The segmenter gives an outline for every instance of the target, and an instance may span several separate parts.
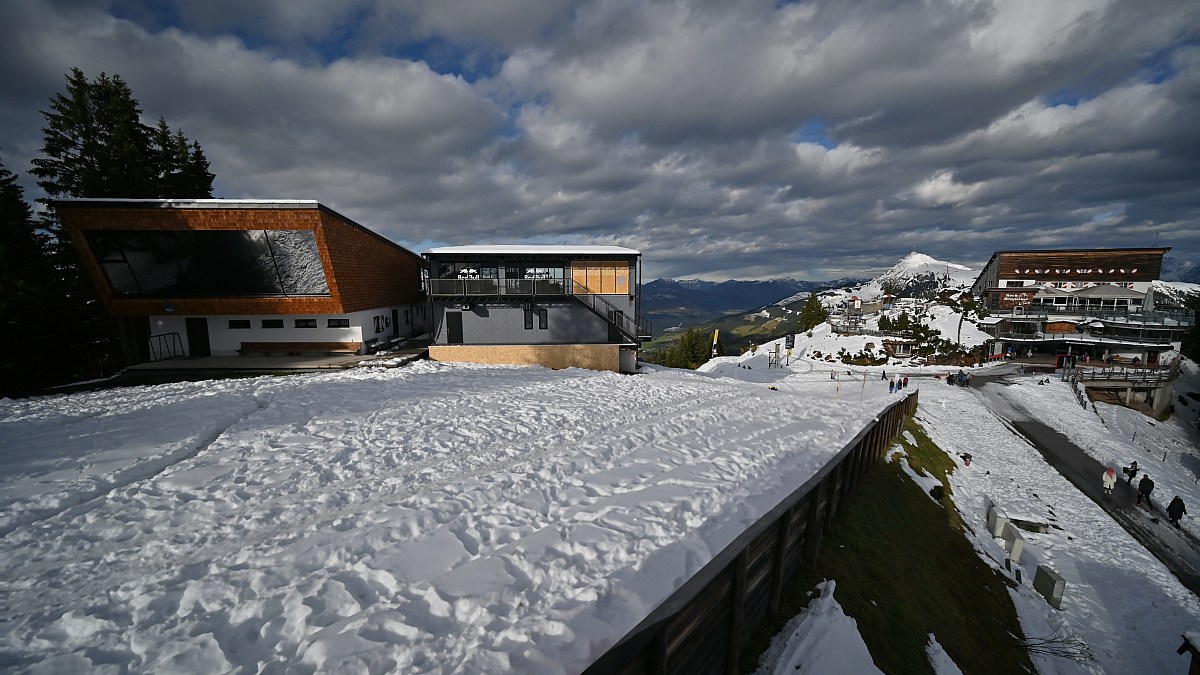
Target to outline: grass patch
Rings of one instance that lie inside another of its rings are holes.
[[[1025,649],[1020,646],[1021,629],[1006,587],[1011,583],[981,560],[963,533],[962,519],[948,498],[939,506],[893,462],[876,464],[854,490],[827,531],[816,564],[804,569],[786,585],[779,619],[758,631],[744,652],[740,665],[743,673],[757,669],[759,657],[786,622],[807,605],[809,592],[823,579],[836,579],[835,596],[847,615],[855,619],[877,667],[888,673],[934,675],[925,650],[931,632],[964,673],[1036,673]],[[911,466],[943,480],[955,463],[933,443],[917,424],[909,419],[905,426],[918,443],[903,442]]]

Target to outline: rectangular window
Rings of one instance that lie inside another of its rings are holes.
[[[284,328],[284,323],[283,319],[263,319],[261,323],[263,329],[277,328],[281,329]]]
[[[294,324],[296,328],[317,328],[317,319],[313,318],[307,318],[305,319],[295,319]]]
[[[336,319],[327,319],[327,328],[349,328],[350,326],[349,319],[343,318]]]
[[[106,274],[114,294],[125,296],[163,297],[190,297],[330,295],[313,230],[256,230],[86,231],[85,237]]]
[[[1005,288],[1024,287],[1024,282],[1019,280],[1015,281],[1009,280],[1005,282]]]
[[[412,311],[411,309],[405,310],[404,315],[404,322],[406,326],[412,323]]]
[[[251,321],[246,319],[240,319],[238,320],[228,320],[228,329],[251,329]]]
[[[538,309],[539,323],[539,329],[545,330],[548,326],[548,314],[546,309]]]
[[[533,330],[533,310],[524,310],[524,328],[527,330]]]

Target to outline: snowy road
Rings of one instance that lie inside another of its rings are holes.
[[[1100,477],[1106,467],[1063,436],[1046,425],[1036,421],[1016,403],[1005,396],[1006,379],[1002,375],[997,381],[984,384],[976,389],[989,403],[989,408],[998,414],[1045,456],[1048,463],[1074,484],[1079,491],[1093,500],[1119,524],[1168,567],[1184,586],[1200,596],[1200,543],[1190,532],[1173,527],[1166,520],[1162,502],[1152,509],[1135,504],[1136,483],[1131,487],[1124,480],[1120,480],[1111,500],[1104,500]],[[1161,491],[1153,498],[1163,500]]]
[[[673,370],[632,377],[590,371],[444,365],[425,362],[402,369],[364,369],[328,374],[139,387],[0,403],[2,538],[0,542],[0,665],[21,670],[179,672],[327,672],[366,669],[411,672],[575,672],[586,666],[753,521],[816,471],[892,398],[873,389],[862,401],[823,401],[780,388]]]

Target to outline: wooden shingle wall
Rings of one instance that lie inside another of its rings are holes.
[[[374,234],[356,226],[327,211],[321,211],[320,218],[323,227],[318,232],[318,246],[327,265],[331,264],[336,273],[328,276],[331,293],[340,298],[344,312],[353,312],[392,305],[413,303],[421,300],[421,259]]]
[[[1062,281],[1125,281],[1132,282],[1157,280],[1161,272],[1162,258],[1168,249],[1116,249],[1112,250],[1003,252],[998,255],[999,279],[1034,279],[1045,282]]]
[[[409,304],[420,300],[420,259],[377,235],[355,225],[328,210],[311,207],[281,208],[177,208],[59,203],[58,213],[109,314],[120,316],[162,315],[168,302],[179,315],[341,314],[392,305]],[[138,298],[114,296],[82,233],[91,230],[313,230],[316,244],[323,265],[330,292],[329,296],[278,297]]]

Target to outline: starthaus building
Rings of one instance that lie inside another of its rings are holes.
[[[1112,249],[1013,250],[996,251],[973,284],[972,291],[989,313],[979,326],[994,337],[990,346],[991,356],[1053,356],[1057,365],[1072,365],[1079,359],[1125,362],[1149,365],[1158,364],[1161,353],[1179,350],[1183,334],[1194,326],[1194,314],[1189,310],[1168,305],[1156,298],[1152,287],[1160,275],[1163,257],[1170,248],[1116,248]]]
[[[639,344],[651,336],[651,327],[641,315],[640,251],[614,246],[483,245],[440,247],[424,252],[429,264],[432,341],[428,352],[431,360],[538,365],[553,368],[578,367],[619,372],[635,372]]]
[[[287,354],[365,353],[399,338],[426,333],[427,305],[422,286],[424,262],[420,257],[313,200],[252,200],[66,199],[53,201],[57,212],[108,312],[119,320],[126,360],[135,363],[185,356]]]

